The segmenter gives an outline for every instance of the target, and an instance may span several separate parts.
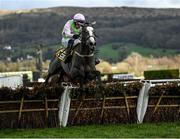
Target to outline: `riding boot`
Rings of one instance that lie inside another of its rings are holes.
[[[96,58],[95,59],[95,65],[99,64],[100,63],[100,59]]]

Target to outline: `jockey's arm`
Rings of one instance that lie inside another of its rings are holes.
[[[62,34],[63,36],[68,38],[72,38],[74,34],[72,32],[71,34],[71,29],[70,24],[71,23],[67,22],[64,27],[63,30]]]

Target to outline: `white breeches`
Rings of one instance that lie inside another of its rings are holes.
[[[67,47],[68,45],[68,40],[69,42],[70,38],[62,38],[61,42],[64,47]]]
[[[62,41],[61,42],[64,47],[67,48],[68,44],[68,41],[72,38],[62,38]],[[76,39],[75,41],[74,39],[74,43],[73,46],[77,45],[78,44],[82,42],[78,39]]]

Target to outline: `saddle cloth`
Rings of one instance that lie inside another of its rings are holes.
[[[59,60],[64,62],[66,58],[67,54],[65,48],[61,48],[56,52],[56,56]]]

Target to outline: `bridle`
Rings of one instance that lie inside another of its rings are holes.
[[[91,37],[93,37],[96,41],[96,36],[94,35],[89,35],[86,37],[86,41]]]
[[[78,56],[82,58],[89,57],[93,57],[94,55],[94,51],[90,54],[87,55],[81,54],[75,50],[75,52],[74,53]],[[93,37],[96,42],[96,36],[94,35],[88,35],[87,37],[86,35],[85,41],[86,43],[88,39],[92,37]],[[81,38],[82,38],[82,34],[81,33]],[[82,39],[81,39],[81,40],[82,40]]]

